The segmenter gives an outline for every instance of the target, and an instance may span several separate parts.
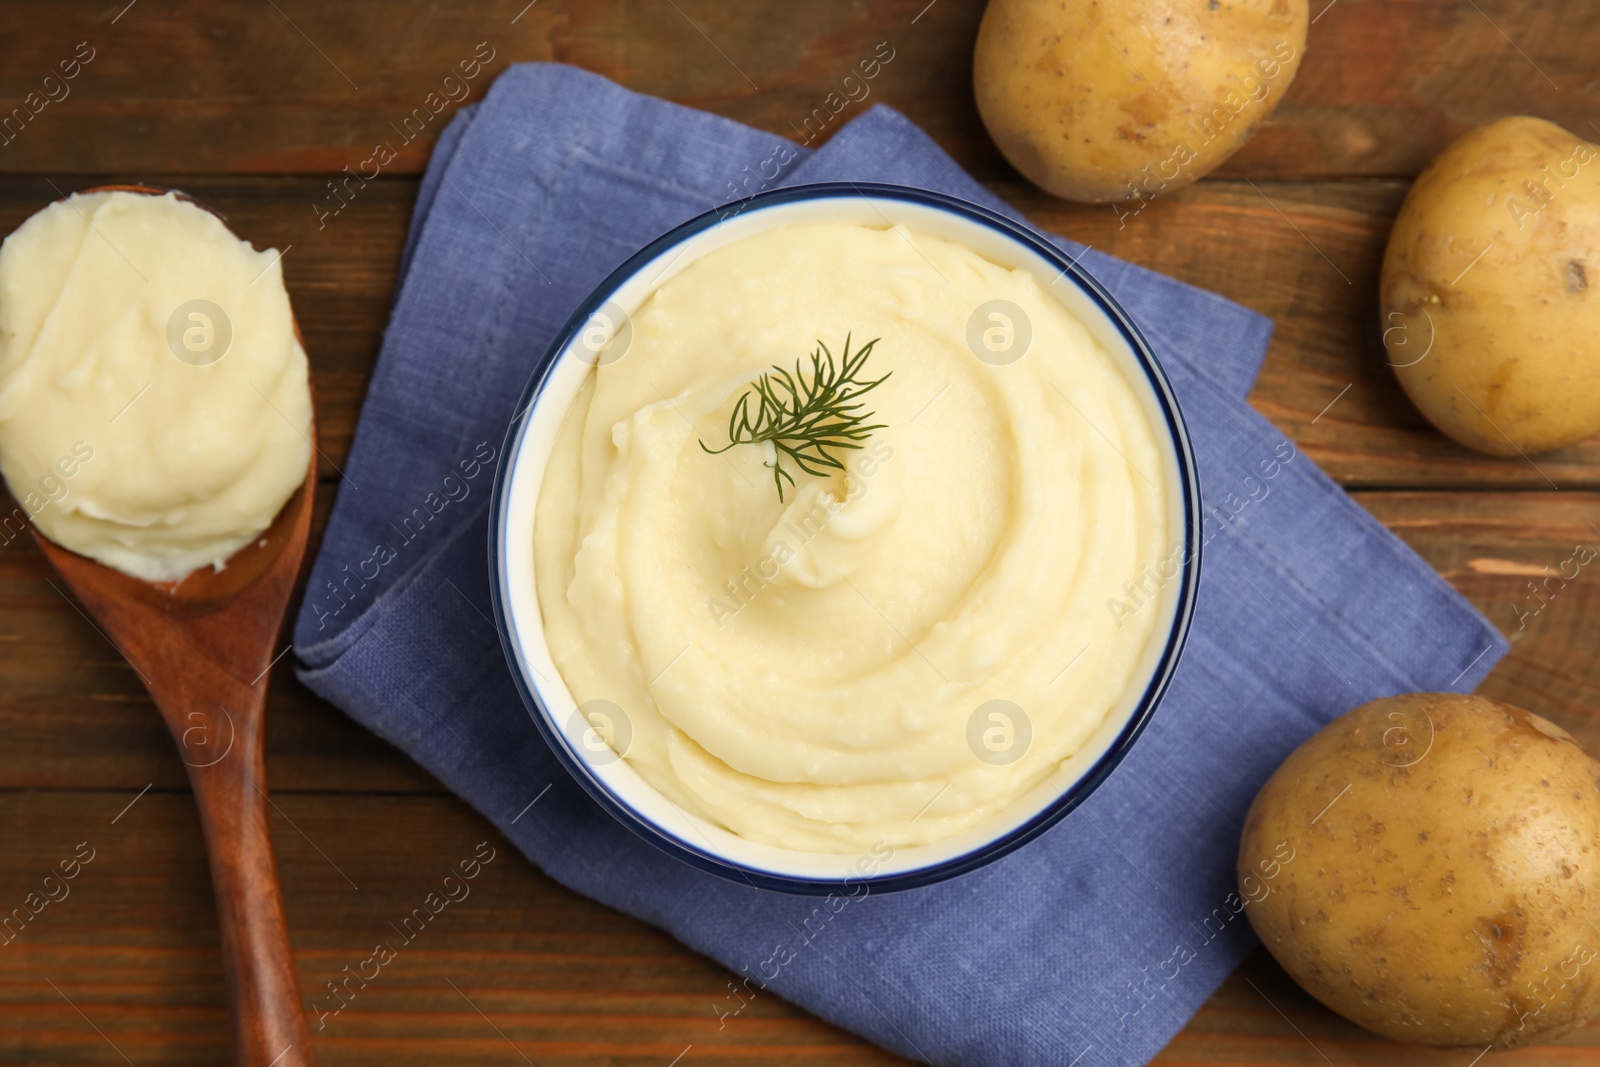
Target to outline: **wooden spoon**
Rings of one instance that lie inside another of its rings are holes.
[[[202,568],[176,583],[150,583],[129,576],[54,544],[34,528],[41,551],[141,678],[160,711],[186,765],[209,852],[233,1020],[235,1064],[239,1067],[310,1067],[314,1061],[299,994],[268,825],[263,742],[267,672],[279,653],[276,643],[306,549],[317,477],[315,441],[305,481],[263,534],[229,558],[222,570]],[[167,190],[146,186],[99,186],[87,192],[124,191],[160,195]]]

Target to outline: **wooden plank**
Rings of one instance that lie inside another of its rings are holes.
[[[1357,493],[1355,498],[1412,547],[1511,638],[1512,650],[1478,690],[1483,695],[1536,711],[1568,729],[1589,752],[1600,755],[1600,673],[1596,672],[1595,648],[1600,647],[1600,562],[1582,562],[1600,551],[1600,496],[1593,493],[1387,493]]]
[[[1015,181],[991,183],[991,188],[1045,228],[1237,300],[1275,319],[1276,333],[1252,402],[1332,476],[1349,487],[1486,487],[1534,489],[1600,487],[1600,439],[1525,460],[1480,456],[1436,433],[1409,404],[1384,361],[1377,327],[1376,278],[1389,225],[1406,187],[1395,181],[1288,183],[1210,181],[1156,200],[1137,216],[1121,217],[1112,206],[1067,205]],[[396,269],[417,186],[413,179],[375,181],[338,217],[320,230],[312,205],[324,194],[324,178],[226,178],[165,176],[154,180],[184,188],[227,215],[239,231],[260,247],[289,248],[283,266],[313,365],[323,474],[331,477],[343,465],[391,303]],[[0,229],[9,231],[62,190],[85,188],[101,179],[0,178]]]
[[[682,1062],[867,1065],[902,1062],[769,995],[760,995],[721,1027],[716,1012],[732,975],[654,929],[572,893],[545,878],[456,799],[445,797],[279,795],[273,825],[303,994],[320,1063],[406,1065],[533,1063],[660,1067],[691,1048]],[[0,792],[0,819],[14,830],[0,856],[0,906],[20,908],[49,872],[86,842],[94,858],[0,949],[0,1060],[11,1063],[166,1065],[225,1062],[228,1030],[210,891],[193,803],[182,793],[151,791],[126,810],[132,791]],[[1382,1040],[1334,1016],[1297,988],[1260,950],[1215,994],[1156,1062],[1169,1065],[1317,1064],[1462,1067],[1472,1053],[1422,1051]],[[422,929],[394,930],[444,878],[485,841],[494,853],[461,901],[448,905]],[[1595,1062],[1600,1024],[1593,1023],[1555,1045],[1525,1050],[1495,1060],[1516,1067],[1574,1067]],[[327,988],[362,967],[380,941],[397,952],[365,986],[353,981],[339,1000]]]
[[[498,0],[465,13],[450,5],[370,0],[334,5],[288,0],[268,5],[210,5],[201,0],[155,3],[31,1],[0,6],[0,38],[8,42],[8,61],[0,79],[0,107],[8,114],[32,93],[37,114],[13,127],[0,147],[0,170],[39,174],[117,170],[123,174],[336,172],[370,158],[375,143],[390,143],[398,153],[388,173],[417,173],[462,91],[474,100],[510,61],[554,60],[582,66],[633,88],[792,137],[820,107],[829,119],[824,137],[869,103],[887,102],[927,129],[962,163],[991,178],[1011,174],[982,129],[970,95],[971,52],[982,0],[818,0],[802,5],[753,5],[737,0],[680,0],[673,4],[627,0]],[[1448,140],[1470,126],[1515,112],[1542,115],[1588,137],[1600,104],[1600,85],[1590,76],[1595,43],[1585,0],[1555,0],[1531,7],[1508,0],[1310,0],[1314,15],[1305,62],[1284,103],[1222,174],[1282,178],[1414,175]],[[886,41],[895,57],[836,118],[826,111],[862,91],[843,80]],[[95,56],[70,83],[43,83],[85,41]],[[494,56],[470,81],[445,84],[461,63]]]

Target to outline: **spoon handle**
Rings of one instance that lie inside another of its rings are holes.
[[[303,1016],[269,828],[264,765],[265,680],[258,686],[246,686],[197,656],[171,686],[152,681],[150,687],[187,768],[207,844],[234,1027],[234,1064],[238,1067],[311,1067],[314,1061],[308,1032]]]

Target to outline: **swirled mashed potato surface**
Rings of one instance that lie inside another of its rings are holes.
[[[706,254],[663,284],[632,318],[631,342],[619,359],[602,359],[568,411],[540,490],[533,547],[539,605],[551,655],[579,707],[608,707],[606,732],[642,776],[673,802],[748,839],[791,849],[837,853],[934,843],[994,815],[1048,777],[1089,739],[1132,685],[1161,616],[1154,603],[1128,612],[1124,584],[1157,566],[1167,534],[1163,450],[1131,386],[1089,330],[1029,274],[1000,267],[961,245],[911,230],[826,222],[771,230]],[[757,376],[827,344],[837,356],[844,338],[877,341],[863,377],[892,376],[864,398],[881,428],[828,479],[803,474],[779,501],[770,444],[740,444],[717,456],[701,448],[727,445],[729,412]],[[1021,309],[1032,337],[1020,359],[996,359],[968,341],[974,311],[999,299]]]
[[[64,547],[146,581],[176,581],[202,566],[217,565],[264,531],[306,477],[311,451],[311,402],[306,355],[298,341],[276,251],[256,251],[209,212],[176,196],[113,191],[70,196],[36,213],[0,245],[0,473],[39,531]]]

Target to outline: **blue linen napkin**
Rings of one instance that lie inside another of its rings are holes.
[[[839,903],[759,891],[694,870],[644,843],[594,805],[550,754],[515,692],[491,620],[486,557],[489,489],[512,408],[554,333],[596,283],[646,242],[689,217],[763,186],[830,180],[882,181],[943,191],[1014,215],[898,113],[876,106],[812,153],[775,136],[631,92],[579,69],[539,63],[514,67],[445,130],[420,190],[392,317],[294,636],[307,685],[418,761],[498,827],[535,863],[562,884],[658,926],[730,968],[740,980],[706,1005],[707,1016],[735,1028],[747,1000],[776,993],[897,1053],[934,1064],[1142,1064],[1159,1051],[1254,944],[1235,892],[1233,863],[1243,815],[1256,789],[1288,751],[1331,718],[1368,699],[1409,690],[1472,689],[1508,648],[1505,640],[1422,561],[1352,501],[1243,400],[1265,351],[1270,321],[1218,297],[1061,240],[1137,319],[1169,373],[1194,438],[1207,514],[1203,574],[1193,632],[1170,690],[1147,732],[1117,772],[1062,824],[1006,859],[942,885]]]

